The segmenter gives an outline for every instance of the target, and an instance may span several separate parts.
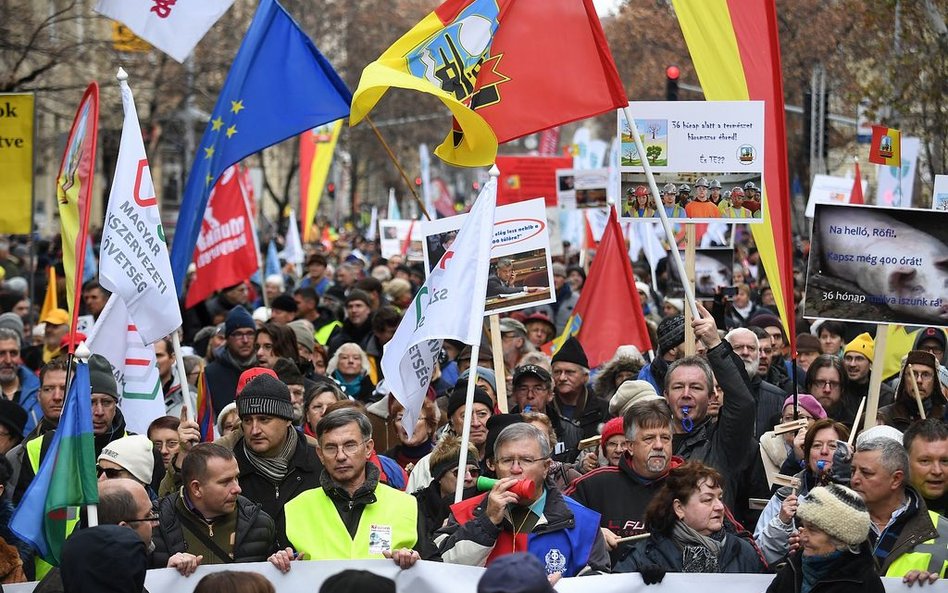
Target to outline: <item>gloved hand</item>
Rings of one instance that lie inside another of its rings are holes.
[[[833,483],[849,486],[851,478],[851,471],[852,453],[848,444],[841,440],[837,442],[837,448],[833,456],[833,462],[829,474],[829,478]]]
[[[651,564],[640,567],[640,573],[645,584],[650,585],[661,583],[667,571],[664,567],[656,564]]]

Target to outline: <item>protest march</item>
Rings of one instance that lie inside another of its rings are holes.
[[[948,168],[943,100],[948,9],[942,1],[884,3],[753,0],[674,0],[644,4],[620,0],[476,0],[308,5],[292,0],[101,0],[70,4],[10,1],[17,18],[0,25],[0,58],[10,76],[0,79],[0,573],[0,592],[448,592],[691,591],[702,586],[751,593],[879,593],[944,587],[948,570]],[[664,88],[650,74],[662,63]]]

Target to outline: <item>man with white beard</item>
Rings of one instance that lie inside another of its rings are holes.
[[[762,434],[771,429],[779,420],[782,410],[783,402],[787,394],[778,387],[762,379],[759,372],[759,341],[757,335],[752,331],[746,328],[736,328],[727,333],[724,339],[731,344],[733,351],[742,359],[749,381],[748,387],[755,400],[756,408],[756,423],[755,434],[758,441]]]

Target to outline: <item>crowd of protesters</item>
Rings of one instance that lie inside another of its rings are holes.
[[[385,385],[380,357],[425,277],[421,264],[379,254],[377,245],[352,232],[331,245],[312,244],[301,276],[288,264],[282,273],[230,286],[185,312],[181,336],[186,376],[179,376],[170,338],[154,344],[167,415],[154,418],[145,436],[128,432],[110,362],[95,354],[89,360],[99,492],[98,528],[86,528],[84,515],[73,523],[61,567],[49,566],[8,528],[9,520],[47,454],[63,408],[68,361],[69,311],[57,308],[38,314],[47,266],[58,266],[56,247],[41,243],[34,259],[23,244],[0,239],[0,508],[0,581],[41,580],[36,591],[70,591],[70,584],[107,575],[100,591],[132,591],[146,568],[172,567],[189,577],[200,565],[267,561],[286,573],[305,560],[388,558],[405,570],[421,559],[489,567],[485,582],[515,571],[555,579],[612,572],[640,572],[646,583],[660,582],[667,572],[773,573],[772,591],[882,591],[881,575],[921,584],[943,578],[948,567],[948,376],[944,328],[921,327],[897,374],[883,379],[875,428],[858,415],[874,361],[874,326],[798,318],[794,353],[757,253],[744,239],[738,241],[735,296],[708,299],[690,325],[695,344],[686,344],[684,304],[664,263],[653,280],[647,266],[635,266],[639,294],[653,347],[652,355],[624,345],[600,368],[591,368],[581,341],[571,337],[550,357],[546,344],[562,333],[584,287],[586,273],[573,254],[553,264],[555,302],[510,314],[500,322],[502,368],[496,368],[487,336],[475,361],[467,345],[446,339],[414,430],[402,427],[404,407]],[[217,441],[205,444],[193,416],[196,386],[203,376],[216,418]],[[76,297],[80,313],[97,318],[110,295],[92,278]],[[474,381],[469,447],[462,449],[467,385]],[[227,572],[205,578],[196,590],[227,591]],[[395,590],[365,574],[352,573],[369,590]],[[802,291],[802,263],[794,279],[796,292]],[[531,560],[511,567],[524,551]],[[464,500],[452,504],[459,486]]]

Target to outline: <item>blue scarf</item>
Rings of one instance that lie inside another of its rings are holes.
[[[801,593],[809,593],[814,586],[824,577],[828,574],[836,561],[843,553],[840,549],[826,555],[816,556],[802,556],[803,579],[802,582]]]
[[[344,393],[351,398],[356,399],[360,391],[363,375],[359,375],[350,381],[346,381],[338,370],[333,372],[332,376],[336,381]]]

